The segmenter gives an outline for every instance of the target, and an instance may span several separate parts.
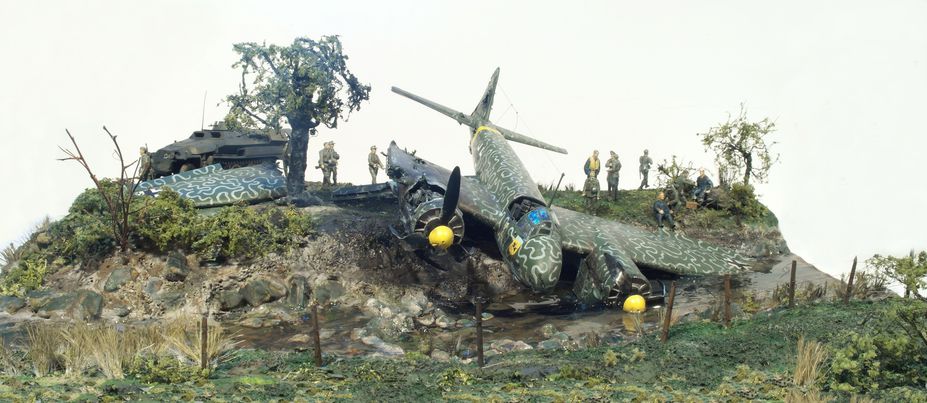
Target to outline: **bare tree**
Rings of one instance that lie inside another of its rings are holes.
[[[139,182],[135,179],[138,175],[138,167],[137,160],[127,164],[116,137],[104,126],[102,128],[114,144],[114,151],[120,163],[120,176],[117,183],[117,191],[113,194],[105,188],[104,183],[95,175],[81,151],[74,136],[66,129],[67,134],[73,146],[74,150],[59,147],[65,154],[66,158],[60,158],[59,161],[74,160],[84,168],[105,202],[110,219],[110,223],[112,234],[117,241],[122,252],[128,251],[129,245],[130,229],[129,218],[132,213],[131,206]],[[133,169],[132,174],[128,176],[129,168]]]

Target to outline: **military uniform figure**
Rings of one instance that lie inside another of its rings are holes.
[[[376,185],[377,181],[377,174],[379,169],[383,167],[382,163],[379,157],[376,152],[377,150],[377,146],[371,146],[370,150],[370,154],[368,156],[368,166],[371,177],[371,183]]]
[[[695,201],[700,204],[704,204],[707,198],[708,193],[714,185],[710,178],[706,175],[704,169],[699,169],[699,175],[696,182],[696,186],[693,190],[692,194]]]
[[[671,229],[675,230],[675,224],[672,215],[672,211],[665,202],[665,194],[661,192],[657,195],[657,200],[653,203],[652,209],[656,219],[658,227],[661,229],[663,228],[663,221],[666,220],[669,224]]]
[[[611,158],[606,162],[608,191],[612,201],[617,200],[619,177],[619,173],[621,166],[618,156],[614,151],[610,151]]]
[[[639,187],[639,190],[649,187],[648,180],[649,171],[651,166],[653,162],[649,156],[649,152],[646,148],[643,152],[644,153],[639,159],[639,170],[642,177],[642,181]]]
[[[151,158],[150,154],[145,146],[141,146],[140,149],[140,156],[138,162],[138,173],[140,181],[144,181],[152,179],[153,175],[151,168]]]
[[[320,150],[318,167],[323,171],[323,185],[337,185],[337,168],[338,160],[340,157],[334,149],[334,141],[329,141],[324,144],[324,148]]]
[[[599,172],[601,167],[600,161],[598,157],[599,153],[598,150],[594,150],[592,156],[589,157],[585,163],[584,167],[584,171],[587,176],[592,175],[597,178]]]
[[[590,173],[587,178],[584,184],[583,192],[583,196],[585,199],[585,205],[588,210],[592,211],[595,207],[597,203],[598,196],[600,189],[598,179],[594,175]]]

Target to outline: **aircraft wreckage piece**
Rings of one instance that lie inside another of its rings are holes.
[[[499,70],[497,69],[477,107],[468,115],[394,87],[394,92],[412,99],[469,127],[470,147],[476,175],[461,179],[457,169],[453,172],[403,150],[393,142],[388,149],[387,173],[395,185],[394,190],[399,201],[402,230],[393,232],[421,248],[429,249],[430,232],[438,228],[435,218],[438,214],[449,217],[447,222],[453,231],[453,245],[459,245],[463,236],[464,217],[474,219],[491,229],[501,256],[516,279],[536,292],[550,292],[560,280],[571,281],[577,300],[583,303],[605,302],[618,305],[629,295],[640,295],[648,299],[663,298],[661,294],[641,272],[640,267],[681,275],[721,275],[748,271],[750,261],[732,250],[689,239],[679,234],[662,234],[560,208],[552,209],[507,141],[514,141],[557,152],[566,150],[496,126],[489,121]],[[580,255],[576,279],[561,279],[564,251]],[[433,241],[430,250],[439,254],[443,248],[435,248]],[[453,203],[445,202],[446,195],[452,195]]]
[[[141,194],[155,196],[162,187],[169,188],[179,193],[181,197],[191,200],[199,208],[214,207],[235,204],[241,202],[252,203],[279,198],[286,195],[285,178],[280,171],[273,166],[268,164],[223,170],[217,163],[209,166],[140,183],[138,187]]]

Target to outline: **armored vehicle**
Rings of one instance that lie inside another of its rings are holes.
[[[279,134],[254,131],[244,132],[219,128],[195,131],[188,139],[176,142],[160,149],[151,155],[151,168],[155,177],[165,176],[217,163],[221,164],[225,169],[261,164],[267,162],[274,163],[282,157],[287,139]]]

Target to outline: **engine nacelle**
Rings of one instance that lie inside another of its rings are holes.
[[[439,225],[444,199],[444,188],[421,181],[406,191],[400,199],[403,223],[406,233],[410,235],[415,234],[427,238],[430,232]],[[463,240],[465,227],[463,216],[459,209],[455,209],[454,214],[447,224],[454,234],[453,244],[458,244]]]
[[[651,293],[651,285],[649,281],[629,258],[622,256],[618,250],[603,242],[597,242],[592,252],[587,255],[581,262],[574,285],[573,291],[582,303],[596,303],[604,300],[608,304],[619,304],[629,295],[640,295],[649,300]]]

